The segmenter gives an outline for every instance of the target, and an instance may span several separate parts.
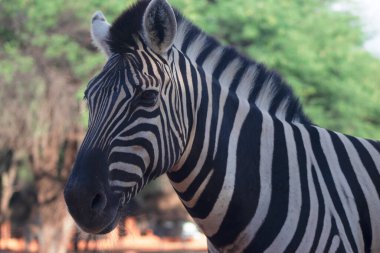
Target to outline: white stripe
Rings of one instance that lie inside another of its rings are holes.
[[[353,251],[349,242],[344,228],[340,217],[337,213],[330,195],[318,164],[316,159],[312,151],[312,146],[311,148],[310,141],[308,135],[307,131],[303,126],[298,124],[304,138],[302,139],[308,139],[308,146],[306,147],[312,160],[312,164],[314,165],[318,180],[316,183],[320,185],[321,190],[324,202],[327,206],[336,222],[337,227],[339,232],[342,237],[343,243],[345,250],[351,252]],[[314,234],[307,237],[307,239],[305,235],[304,240],[308,240],[311,248],[312,240],[310,239],[314,238],[315,231],[312,233]],[[300,247],[298,252],[307,252],[311,249],[309,248],[306,250],[300,250]],[[313,181],[313,178],[308,179]],[[314,220],[317,222],[317,219]]]
[[[340,239],[336,234],[333,238],[329,251],[329,253],[333,253],[337,252],[337,250],[340,244]]]
[[[359,223],[360,217],[359,219],[358,209],[351,189],[342,170],[330,136],[327,130],[320,128],[316,127],[320,135],[320,142],[325,156],[327,160],[328,166],[334,181],[334,186],[338,192],[339,198],[342,204],[349,223],[350,228],[354,237],[355,242],[360,252],[364,252],[364,247],[362,233]]]
[[[209,181],[211,177],[214,172],[214,170],[211,170],[207,176],[196,191],[194,195],[190,201],[186,201],[182,200],[183,204],[187,207],[189,208],[193,208],[196,204],[199,198],[203,192],[205,188],[209,182]]]
[[[179,192],[183,193],[184,192],[185,192],[198,175],[200,172],[207,157],[209,146],[209,138],[205,138],[203,143],[202,146],[202,150],[200,154],[199,158],[196,164],[195,168],[193,168],[190,174],[182,181],[178,183],[174,182],[172,182],[173,187]],[[212,113],[212,102],[211,89],[211,85],[206,85],[208,90],[207,91],[208,94],[210,94],[208,102],[208,108],[206,118],[211,118]],[[207,120],[205,125],[205,129],[201,130],[206,133],[210,133],[211,120]],[[205,80],[209,83],[213,81],[210,79]],[[198,130],[194,130],[195,132]],[[192,147],[188,147],[191,148],[192,150]]]
[[[188,107],[190,106],[184,106],[188,104],[186,93],[186,88],[185,90],[184,83],[182,73],[179,73],[175,67],[174,66],[172,76],[173,82],[177,83],[178,87],[179,86],[176,90],[177,91],[176,96],[176,102],[173,106],[177,107],[177,108],[179,115],[179,122],[181,129],[183,135],[186,136],[188,135],[189,125],[188,120],[188,110],[191,110],[191,106],[189,109]],[[177,50],[173,50],[172,57],[173,55],[173,61],[178,63],[179,59],[179,53]],[[188,96],[193,97],[192,93]],[[191,105],[193,105],[193,102],[191,102]],[[186,72],[185,75],[187,75]]]
[[[128,188],[133,187],[138,184],[136,183],[138,182],[125,182],[117,180],[111,180],[110,182],[110,186],[117,187],[121,187]]]
[[[380,203],[379,196],[373,183],[366,169],[362,163],[357,151],[351,142],[346,136],[342,134],[337,134],[343,143],[349,155],[350,162],[353,167],[356,177],[362,189],[365,196],[365,200],[367,203],[369,210],[372,232],[372,249],[380,249],[380,241],[375,238],[380,237]],[[357,235],[362,241],[362,231],[358,230],[359,231],[353,231],[354,236]],[[364,252],[364,244],[362,249]],[[360,243],[363,244],[363,241]]]
[[[188,126],[189,129],[190,127],[190,133],[187,145],[179,161],[175,164],[171,170],[172,171],[174,172],[182,168],[182,167],[186,161],[193,147],[193,144],[195,136],[197,121],[196,113],[200,107],[202,94],[202,87],[200,84],[198,87],[198,92],[197,96],[198,98],[196,106],[194,103],[194,95],[190,93],[191,97],[192,101],[191,100],[192,105],[194,105],[193,112],[194,117],[192,126]],[[201,82],[201,78],[199,73],[197,70],[197,80],[195,85],[202,83]],[[190,75],[186,78],[190,78],[191,81],[191,77],[190,70],[187,70],[187,75]],[[187,59],[186,60],[186,65],[187,69],[189,67],[189,63]],[[174,188],[174,182],[172,182]],[[190,90],[192,91],[191,87]]]
[[[260,158],[260,169],[259,173],[260,177],[260,192],[256,212],[252,219],[243,231],[239,235],[233,244],[228,246],[224,248],[225,252],[230,252],[228,251],[234,249],[234,252],[240,252],[246,248],[255,236],[257,232],[263,223],[268,212],[272,190],[272,165],[274,145],[274,128],[272,119],[266,115],[263,115],[262,131],[261,135]]]
[[[109,155],[108,159],[114,153],[121,153],[138,155],[144,162],[145,168],[147,168],[152,161],[150,160],[151,158],[148,153],[146,149],[141,146],[114,146],[109,153]],[[154,139],[152,138],[153,139],[148,139],[152,145],[154,150],[154,154],[159,154],[157,148],[157,142],[155,141],[151,141]],[[137,134],[130,137],[119,137],[115,139],[118,140],[134,139],[138,133],[135,133]],[[156,168],[158,160],[158,155],[154,155],[154,160],[152,166]]]
[[[273,98],[275,94],[275,86],[278,84],[275,84],[272,77],[269,77],[265,82],[260,90],[260,91],[256,99],[255,103],[260,109],[265,111],[269,111],[270,107],[270,106],[273,102]],[[277,115],[280,115],[278,111]]]
[[[116,162],[109,165],[109,171],[117,170],[125,172],[130,174],[134,174],[140,177],[144,176],[143,175],[143,173],[140,167],[137,166],[132,164],[120,162]]]
[[[250,96],[252,92],[254,87],[254,83],[257,75],[257,70],[256,66],[252,65],[251,67],[250,65],[243,75],[238,86],[237,92],[236,92],[238,96],[244,98],[248,101],[248,97]]]
[[[275,116],[280,119],[285,119],[286,113],[289,106],[289,101],[287,99],[283,99],[277,109],[275,113]]]
[[[220,61],[221,57],[223,56],[224,48],[220,47],[216,47],[218,48],[214,48],[210,54],[208,55],[206,59],[202,65],[202,69],[205,71],[206,75],[210,76],[211,79],[212,77],[212,75],[215,70],[216,67]]]
[[[218,120],[216,130],[216,136],[217,136],[215,145],[214,156],[215,157],[219,143],[221,127],[221,124],[224,117],[224,114],[223,114],[226,101],[229,94],[229,88],[232,83],[234,77],[235,77],[236,73],[241,65],[240,61],[236,59],[232,62],[228,64],[227,68],[225,69],[220,77],[221,82],[223,82],[223,84],[221,88],[221,93],[219,99],[219,103]]]
[[[204,219],[194,219],[203,229],[204,234],[210,237],[217,233],[221,224],[223,221],[228,209],[233,193],[234,185],[235,181],[236,167],[236,158],[237,144],[241,128],[249,112],[249,106],[244,103],[240,103],[238,109],[230,137],[229,138],[228,154],[226,167],[227,169],[226,174],[224,178],[222,188],[220,193],[211,211],[208,216]]]
[[[177,31],[176,36],[174,42],[175,47],[179,48],[179,50],[182,46],[187,33],[190,26],[189,26],[187,22],[181,22],[177,24]]]
[[[307,167],[306,165],[307,173],[307,180],[308,182],[310,207],[308,221],[306,226],[306,230],[304,233],[303,238],[296,251],[298,253],[309,252],[312,246],[316,231],[318,219],[321,219],[318,212],[319,208],[319,204],[315,186],[319,182],[314,182],[312,175],[312,164],[315,160],[312,161],[312,149],[309,135],[307,131],[303,125],[299,124],[295,124],[298,128],[300,130],[306,154],[307,160]],[[325,206],[325,211],[327,208]]]
[[[316,248],[315,252],[323,252],[324,249],[328,247],[327,246],[326,244],[328,240],[329,234],[330,236],[332,226],[331,219],[331,215],[325,206],[325,213],[323,223],[323,227],[317,248]]]
[[[373,162],[374,162],[377,169],[378,173],[380,173],[380,153],[366,140],[359,138],[357,138],[366,149],[369,153],[372,158]]]
[[[297,157],[297,152],[295,140],[293,131],[291,127],[288,123],[283,123],[284,128],[286,140],[286,146],[288,154],[289,176],[289,195],[288,210],[285,223],[282,227],[280,232],[270,246],[267,248],[266,253],[273,252],[281,252],[285,251],[287,246],[291,241],[295,233],[299,221],[302,201],[300,176],[299,171],[300,170]]]
[[[191,56],[191,60],[195,60],[203,50],[207,42],[208,38],[204,35],[198,35],[191,43],[188,47],[186,53],[186,55]]]

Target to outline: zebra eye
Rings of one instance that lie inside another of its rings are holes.
[[[140,96],[140,104],[144,106],[154,106],[156,104],[158,96],[158,91],[154,90],[146,90],[142,92]]]

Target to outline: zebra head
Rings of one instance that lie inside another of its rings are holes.
[[[174,11],[165,0],[155,0],[151,1],[141,1],[118,18],[113,25],[109,25],[101,12],[95,13],[92,20],[92,35],[95,45],[105,53],[108,59],[102,71],[90,81],[85,93],[89,110],[89,128],[78,154],[72,172],[65,188],[64,196],[69,211],[77,223],[84,231],[92,233],[107,233],[115,227],[120,217],[123,206],[149,182],[173,167],[184,148],[184,124],[178,120],[178,108],[173,107],[179,104],[177,84],[170,63],[172,45],[176,34],[177,24]]]

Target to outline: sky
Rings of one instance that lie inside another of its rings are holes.
[[[364,29],[367,33],[373,35],[369,39],[365,45],[365,48],[380,57],[380,0],[354,0],[349,9],[354,13],[360,16],[362,20],[364,25]]]

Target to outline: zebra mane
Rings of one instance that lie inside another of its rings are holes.
[[[266,111],[280,119],[293,122],[310,123],[310,121],[305,115],[297,97],[294,94],[291,88],[277,72],[268,69],[262,64],[248,58],[244,56],[232,47],[223,46],[215,39],[202,31],[185,18],[182,15],[178,10],[174,9],[178,25],[174,46],[190,59],[193,63],[202,67],[206,73],[210,73],[216,78],[218,78],[221,85],[230,85],[236,77],[240,76],[239,85],[247,86],[246,91],[250,93],[249,98],[249,102],[255,104],[261,111]],[[112,52],[119,53],[124,53],[128,47],[132,47],[136,46],[135,37],[141,33],[142,29],[142,18],[150,0],[140,0],[117,18],[110,28],[110,35],[108,43]]]

